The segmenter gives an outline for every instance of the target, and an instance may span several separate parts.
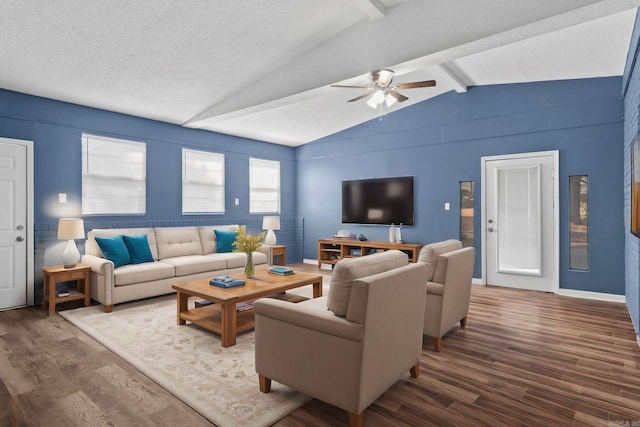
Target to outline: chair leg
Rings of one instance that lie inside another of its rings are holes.
[[[356,414],[349,412],[349,416],[350,426],[353,427],[362,427],[363,425],[363,412]]]
[[[460,320],[460,324],[462,328],[466,327],[467,321],[467,316],[466,316]]]
[[[264,393],[269,393],[271,388],[271,379],[259,374],[259,381],[260,391]]]
[[[410,368],[410,373],[411,377],[415,378],[419,377],[420,371],[420,366],[418,361],[414,366]]]
[[[432,337],[432,342],[434,346],[436,352],[441,352],[442,348],[442,337]]]

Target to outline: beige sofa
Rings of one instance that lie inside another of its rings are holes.
[[[261,391],[269,392],[272,379],[301,392],[347,411],[352,426],[361,426],[363,422],[363,411],[402,376],[409,372],[414,377],[419,376],[419,363],[421,358],[426,289],[425,277],[427,268],[425,264],[408,263],[408,256],[397,250],[342,260],[335,265],[328,296],[309,300],[296,304],[274,299],[259,299],[254,303],[255,319],[255,364]]]
[[[82,257],[81,262],[91,267],[91,298],[103,304],[106,312],[111,312],[114,304],[175,292],[170,286],[176,283],[245,271],[246,254],[232,252],[218,253],[216,249],[217,244],[214,229],[225,230],[237,230],[239,225],[221,226],[167,227],[107,229],[93,229],[88,233],[85,245],[85,253]],[[154,262],[124,265],[114,268],[114,263],[105,259],[95,239],[97,237],[114,237],[120,235],[138,236],[145,234],[147,238]],[[264,245],[252,256],[255,266],[271,263],[270,247]]]

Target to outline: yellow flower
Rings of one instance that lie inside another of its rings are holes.
[[[234,248],[234,252],[243,252],[247,254],[250,254],[258,249],[261,245],[264,240],[265,232],[262,232],[256,235],[250,233],[246,231],[246,226],[241,226],[237,231],[237,236],[235,240],[232,245]]]

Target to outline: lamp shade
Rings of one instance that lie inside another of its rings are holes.
[[[280,228],[280,220],[279,216],[266,216],[264,217],[263,218],[263,222],[262,229],[265,230],[279,230]]]
[[[61,218],[59,221],[57,238],[60,240],[65,240],[80,239],[85,237],[84,224],[82,219],[74,218]]]
[[[68,240],[67,246],[63,252],[62,257],[65,268],[73,268],[79,260],[80,254],[75,243],[74,239],[79,239],[85,237],[83,220],[76,218],[61,218],[59,221],[57,238],[60,240]]]

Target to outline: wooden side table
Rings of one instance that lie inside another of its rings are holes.
[[[286,265],[286,245],[273,245],[272,247],[271,245],[272,253],[272,261],[274,265]],[[277,256],[281,258],[280,263],[276,263],[274,259]]]
[[[91,267],[83,264],[76,264],[76,266],[71,268],[66,268],[62,265],[43,267],[43,308],[49,308],[49,315],[55,313],[55,306],[60,303],[84,299],[84,306],[90,306],[90,277]],[[74,280],[77,282],[77,290],[73,290],[69,291],[70,295],[62,297],[58,297],[56,291],[56,284],[61,282],[72,281]]]

